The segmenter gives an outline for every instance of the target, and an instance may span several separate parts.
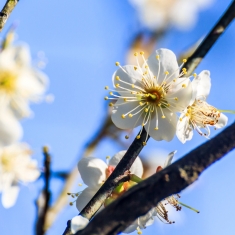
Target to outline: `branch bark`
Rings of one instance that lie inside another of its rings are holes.
[[[37,235],[41,235],[45,234],[45,230],[44,228],[46,217],[47,212],[49,208],[49,204],[51,196],[51,193],[49,187],[51,172],[50,168],[51,158],[49,154],[48,149],[47,147],[43,147],[44,160],[45,174],[44,176],[45,180],[45,186],[43,190],[43,191],[39,197],[38,204],[38,218],[36,226],[36,233]]]
[[[199,175],[206,169],[214,163],[226,155],[227,153],[235,148],[235,122],[218,135],[209,141],[208,141],[185,156],[173,164],[135,186],[126,193],[112,203],[98,214],[95,217],[82,231],[78,231],[75,235],[112,235],[117,234],[126,228],[137,218],[145,214],[167,196],[178,193],[198,179]]]
[[[18,0],[7,0],[6,3],[3,8],[1,12],[0,13],[0,32],[1,32],[5,24],[11,13],[17,4],[18,2]]]
[[[211,48],[215,43],[219,37],[223,34],[225,30],[231,22],[235,17],[235,1],[233,0],[232,2],[223,15],[213,28],[194,53],[188,59],[184,66],[187,70],[189,75],[193,73],[193,72]]]

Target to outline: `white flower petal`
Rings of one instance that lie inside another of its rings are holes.
[[[87,188],[83,190],[81,194],[77,197],[76,204],[77,209],[80,211],[82,211],[82,210],[87,204],[95,194],[98,190],[98,188],[94,188],[88,187]]]
[[[190,126],[189,119],[189,118],[183,114],[181,114],[180,119],[181,117],[182,121],[179,120],[177,124],[177,127],[176,134],[179,140],[183,143],[185,143],[187,141],[192,139],[193,133],[193,128],[191,124]]]
[[[141,160],[138,156],[132,165],[132,168],[131,166],[130,171],[131,173],[136,175],[141,178],[143,174],[143,165]],[[110,159],[109,164],[109,165],[113,166],[117,166],[117,165],[123,157],[126,152],[126,150],[122,150],[124,151],[121,151],[116,154]]]
[[[138,91],[138,89],[133,88],[132,89],[131,84],[137,84],[139,87],[141,84],[142,73],[143,73],[141,68],[137,66],[131,65],[126,65],[121,68],[120,68],[116,71],[114,73],[112,77],[113,85],[116,89],[118,91],[124,91],[125,93],[118,92],[121,94],[126,94],[126,96],[129,96],[130,93],[131,95],[130,91],[124,90],[127,89],[129,89]],[[121,88],[122,87],[125,88],[126,89],[118,88],[116,88],[116,84],[119,84]],[[116,77],[118,76],[122,81],[117,80]],[[138,68],[135,71],[134,67]],[[128,83],[130,84],[125,84]],[[123,81],[125,82],[122,82]]]
[[[108,166],[107,165],[103,160],[97,158],[91,157],[83,157],[78,163],[78,171],[80,172],[83,182],[90,187],[96,188],[103,183],[106,179],[106,170]]]
[[[165,118],[162,118],[162,115],[159,109],[158,110],[158,130],[153,129],[156,127],[156,115],[154,116],[150,122],[149,135],[154,139],[160,141],[158,140],[162,140],[171,141],[174,136],[176,131],[177,117],[175,113],[171,113],[167,108],[163,109],[163,110]],[[146,129],[148,128],[147,126]]]
[[[176,150],[172,152],[168,154],[168,155],[165,161],[163,168],[165,168],[171,164],[173,158],[177,151]]]
[[[71,230],[72,234],[75,234],[77,231],[81,230],[86,227],[89,222],[90,221],[86,218],[80,215],[76,216],[71,219]]]
[[[192,98],[192,102],[194,102],[195,99],[202,98],[207,98],[210,92],[211,84],[210,72],[206,70],[204,70],[192,81],[193,94]]]
[[[40,172],[38,168],[38,164],[36,160],[35,159],[31,159],[31,157],[32,156],[28,155],[28,159],[27,163],[25,160],[24,166],[21,167],[23,168],[17,169],[17,178],[21,181],[26,183],[27,182],[34,182],[40,176]],[[22,162],[22,158],[18,159]],[[20,164],[24,165],[22,163]]]
[[[140,229],[144,229],[149,226],[153,224],[154,222],[154,218],[153,218],[155,209],[153,209],[151,210],[145,215],[140,217],[136,220],[127,228],[122,232],[125,233],[130,233],[136,230],[138,226]]]
[[[218,121],[215,125],[216,128],[221,128],[227,125],[228,118],[227,117],[227,116],[222,113],[220,113],[220,117]]]
[[[0,146],[4,146],[9,145],[20,140],[23,134],[23,131],[21,126],[18,120],[15,118],[13,113],[7,108],[1,108],[0,123]]]
[[[128,233],[126,234],[134,232],[137,228],[138,226],[138,222],[136,219],[134,222],[123,231],[123,233]]]
[[[162,49],[157,50],[152,54],[150,56],[147,61],[147,63],[152,73],[157,77],[160,68],[160,71],[158,79],[158,83],[160,84],[166,76],[165,73],[167,70],[169,73],[168,77],[172,75],[171,79],[172,80],[179,75],[179,68],[175,54],[170,50],[162,48]],[[157,55],[159,55],[160,65],[159,67],[159,62],[156,58]],[[172,73],[173,74],[175,75],[173,77]]]
[[[170,108],[172,111],[179,112],[184,110],[189,104],[192,98],[192,86],[190,80],[191,79],[185,78],[181,78],[177,80],[180,82],[178,83],[177,81],[176,84],[171,90],[170,89],[166,97],[166,100],[169,100],[169,104],[173,104],[172,103],[175,105],[171,105]],[[172,102],[173,98],[174,98],[177,97],[177,101]],[[182,87],[183,83],[185,86],[187,87],[183,88]],[[182,79],[183,79],[183,81],[182,83]]]
[[[14,184],[9,187],[5,188],[2,192],[2,204],[5,208],[9,208],[13,206],[14,206],[15,203],[19,193],[19,186]]]
[[[114,105],[114,108],[112,112],[111,118],[113,122],[118,128],[123,129],[132,129],[137,126],[141,125],[143,120],[140,116],[139,118],[141,111],[139,114],[135,115],[131,118],[128,117],[128,114],[123,120],[122,115],[125,114],[126,114],[137,107],[139,104],[139,102],[129,102],[125,103],[123,99],[124,98],[119,98],[117,102],[116,103],[117,106]],[[139,109],[140,111],[140,108],[139,108],[132,112],[137,113]],[[124,105],[119,105],[122,104]],[[123,104],[124,103],[126,104]]]

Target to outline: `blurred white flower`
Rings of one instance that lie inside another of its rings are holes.
[[[194,75],[195,79],[192,81],[193,95],[189,105],[182,113],[179,119],[177,126],[177,133],[176,131],[177,136],[182,143],[192,139],[193,133],[194,128],[199,134],[208,138],[210,134],[209,126],[214,126],[215,128],[219,128],[224,127],[227,123],[228,118],[222,113],[214,107],[210,105],[205,101],[210,92],[211,84],[210,73],[211,72],[204,70],[198,76]]]
[[[209,6],[214,0],[129,0],[136,9],[138,13],[141,23],[153,31],[165,29],[170,25],[176,26],[178,28],[183,30],[188,29],[193,26],[197,20],[197,16],[199,11]]]
[[[77,198],[76,205],[78,210],[81,211],[90,200],[113,171],[117,165],[124,155],[126,151],[121,151],[116,154],[110,159],[109,164],[107,164],[102,160],[98,158],[92,157],[85,157],[80,160],[78,164],[78,170],[84,183],[88,186]],[[143,173],[143,168],[142,163],[139,157],[137,157],[132,166],[130,170],[131,173],[136,175],[141,178]]]
[[[0,106],[9,106],[19,118],[29,116],[30,114],[29,102],[37,102],[41,100],[46,88],[48,84],[48,80],[46,75],[31,65],[31,58],[29,49],[27,45],[23,45],[15,46],[10,45],[4,49],[0,52]]]
[[[178,66],[175,54],[171,51],[167,49],[158,49],[146,61],[142,51],[140,54],[143,60],[143,66],[140,67],[137,55],[137,65],[127,65],[122,67],[117,61],[116,65],[120,67],[113,75],[113,84],[116,90],[120,95],[113,94],[113,89],[110,93],[114,98],[105,97],[106,100],[119,98],[115,104],[110,103],[110,105],[114,107],[113,113],[111,117],[114,124],[121,129],[132,129],[140,125],[145,128],[149,135],[156,140],[163,140],[170,141],[174,136],[176,131],[177,117],[176,113],[184,110],[188,105],[192,96],[192,91],[190,79],[182,76],[186,74],[186,68],[180,74],[180,68],[184,65]],[[108,90],[110,88],[106,87],[104,88]],[[146,141],[142,144],[146,145]]]
[[[0,191],[2,194],[2,203],[5,208],[8,208],[14,205],[18,195],[19,189],[19,182],[25,183],[34,181],[39,177],[40,173],[38,169],[36,160],[31,159],[31,152],[28,146],[22,143],[18,143],[10,146],[4,147],[0,147]]]
[[[76,216],[71,219],[71,230],[72,234],[75,234],[77,231],[81,230],[86,227],[89,222],[90,221],[86,218],[80,215]]]
[[[23,131],[21,126],[19,122],[16,118],[12,112],[8,107],[3,106],[1,107],[0,108],[0,114],[1,112],[0,119],[0,147],[3,146],[9,145],[19,141],[21,138],[23,134]]]

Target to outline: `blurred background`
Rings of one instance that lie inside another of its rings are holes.
[[[74,1],[70,0],[58,2],[54,0],[28,1],[21,0],[16,6],[0,36],[3,38],[13,22],[17,24],[16,32],[18,36],[16,42],[26,42],[30,46],[32,57],[36,60],[40,55],[47,64],[44,70],[50,80],[50,86],[47,93],[52,94],[55,98],[54,102],[31,106],[34,113],[33,118],[23,120],[24,135],[22,140],[30,145],[34,153],[33,157],[38,160],[40,167],[43,173],[43,164],[42,145],[49,146],[52,159],[51,165],[52,169],[51,190],[53,194],[50,204],[55,203],[65,182],[63,177],[58,177],[58,173],[69,173],[76,165],[79,159],[84,155],[85,147],[94,139],[105,121],[108,113],[107,102],[103,101],[107,93],[104,89],[106,85],[111,86],[111,76],[116,69],[115,64],[116,60],[125,65],[132,60],[131,55],[137,50],[150,51],[162,47],[170,49],[180,56],[194,46],[206,35],[223,13],[231,1],[227,0],[222,1],[216,0],[192,9],[183,5],[173,10],[170,16],[163,12],[173,4],[172,0],[156,14],[163,17],[151,22],[152,13],[144,12],[141,1],[116,0],[110,1],[99,0]],[[199,215],[185,208],[180,212],[171,212],[168,217],[176,223],[171,225],[157,221],[151,226],[143,230],[143,234],[156,234],[161,235],[176,234],[220,234],[233,235],[235,229],[234,218],[235,174],[234,170],[235,162],[235,153],[231,152],[228,156],[214,165],[201,175],[198,181],[180,193],[181,201],[201,211]],[[233,22],[196,69],[197,73],[205,69],[211,71],[212,89],[207,102],[220,109],[230,109],[235,110],[235,70],[233,70],[235,63],[235,26]],[[43,186],[43,181],[41,177],[36,183],[21,187],[20,193],[16,203],[12,208],[4,209],[0,203],[0,228],[1,234],[19,234],[30,235],[34,234],[37,215],[36,206],[36,201]],[[163,159],[170,151],[177,150],[174,160],[175,161],[207,140],[195,132],[193,140],[182,144],[176,137],[170,142],[150,140],[140,155],[143,160],[157,166],[159,159]],[[112,156],[120,150],[126,149],[136,135],[131,135],[129,140],[125,140],[126,132],[118,132],[117,127],[109,127],[115,135],[104,137],[95,148],[86,153],[105,160],[106,155]],[[47,232],[48,235],[62,234],[66,226],[67,221],[78,213],[76,206],[69,206],[70,198],[66,195],[68,202]],[[84,188],[77,185],[82,182],[77,174],[72,187],[71,192],[79,191]],[[234,121],[234,116],[229,114],[229,125]],[[220,132],[212,129],[211,138]],[[4,5],[6,1],[0,0],[0,8]]]

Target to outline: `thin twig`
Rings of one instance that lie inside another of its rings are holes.
[[[69,205],[68,196],[67,194],[76,180],[79,174],[76,163],[75,166],[67,177],[59,196],[53,205],[54,206],[51,206],[47,212],[44,226],[44,230],[47,231],[52,225],[55,221],[59,214],[63,209],[65,207]],[[113,128],[116,128],[113,124],[111,120],[110,115],[107,114],[106,118],[100,128],[94,136],[89,142],[85,144],[84,150],[81,155],[82,157],[85,156],[89,156],[100,142],[103,138],[107,137],[114,138],[113,133],[117,130],[113,131]],[[122,143],[119,144],[122,145]]]
[[[45,182],[45,186],[42,193],[39,198],[38,203],[38,219],[36,225],[36,233],[37,235],[41,235],[45,234],[44,226],[47,212],[49,208],[49,204],[51,196],[50,187],[50,182],[51,170],[50,168],[51,158],[49,154],[48,147],[43,147],[44,161],[45,175],[44,173]]]
[[[136,138],[126,153],[122,160],[117,166],[113,172],[102,186],[90,201],[81,212],[80,215],[81,215],[89,219],[91,219],[93,216],[103,203],[105,199],[109,196],[113,189],[113,185],[111,183],[112,179],[118,176],[118,173],[123,174],[122,166],[125,170],[129,170],[136,157],[139,154],[143,147],[143,143],[145,139],[147,134],[143,128],[140,141],[139,142]],[[234,17],[234,12],[235,2],[233,1],[232,3],[216,25],[213,29],[217,29],[215,32],[212,30],[206,38],[200,45],[185,65],[184,67],[188,69],[188,74],[192,74],[191,73],[192,68],[196,68],[196,66],[200,63],[202,59],[206,54],[219,37],[225,30]],[[70,235],[70,229],[67,227],[63,235]],[[217,32],[219,28],[218,28],[218,24],[224,28],[221,32]],[[198,55],[201,55],[200,60],[198,60]],[[70,222],[66,225],[69,226]],[[218,33],[213,36],[216,32]],[[126,157],[128,155],[129,159]],[[124,167],[124,163],[126,164]],[[170,195],[165,195],[168,196]]]
[[[188,73],[189,74],[193,74],[192,73],[196,68],[211,48],[215,43],[219,37],[223,34],[225,30],[231,22],[235,17],[235,1],[233,0],[232,2],[226,11],[207,36],[199,46],[195,52],[189,57],[185,65],[183,66],[187,69]]]
[[[225,156],[229,152],[235,148],[235,123],[234,123],[212,139],[208,141],[168,167],[156,174],[143,181],[128,191],[95,216],[95,217],[88,225],[85,229],[76,233],[76,235],[114,235],[119,233],[129,226],[134,220],[143,215],[156,206],[163,199],[170,195],[178,193],[198,179],[199,175],[206,169],[214,163]]]
[[[5,24],[11,13],[17,4],[18,2],[18,0],[7,0],[6,3],[3,8],[1,12],[0,13],[0,32],[1,32]]]

